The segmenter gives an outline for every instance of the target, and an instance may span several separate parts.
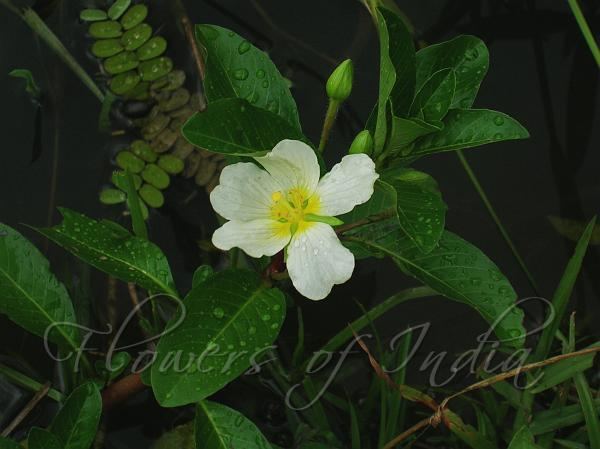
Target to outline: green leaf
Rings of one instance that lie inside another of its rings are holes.
[[[50,228],[36,228],[36,230],[89,264],[125,282],[132,282],[154,293],[164,293],[178,297],[166,257],[158,247],[145,239],[133,236],[125,229],[115,223],[105,220],[97,221],[86,216],[70,210],[60,208],[64,220],[60,225]]]
[[[500,112],[481,109],[472,109],[468,110],[456,109],[450,110],[442,122],[444,126],[441,131],[428,135],[416,140],[409,155],[411,157],[475,147],[496,142],[528,138],[529,134],[525,128],[515,120],[507,115]]]
[[[345,234],[345,238],[360,244],[368,249],[390,256],[399,266],[404,271],[450,299],[466,304],[478,311],[487,322],[493,325],[496,335],[508,345],[522,347],[525,331],[522,324],[523,312],[515,306],[516,294],[508,281],[493,262],[486,257],[479,249],[450,232],[444,232],[436,248],[427,254],[423,254],[410,238],[402,232],[394,218],[356,228]]]
[[[349,213],[337,217],[348,224],[357,222],[366,218],[376,216],[385,211],[395,209],[397,200],[396,199],[396,191],[391,185],[379,179],[374,183],[374,192],[370,199],[367,202],[357,206]]]
[[[557,407],[540,411],[534,415],[529,427],[533,435],[539,435],[576,425],[584,421],[584,417],[580,404],[574,404],[562,407]],[[593,401],[593,406],[598,414],[600,414],[600,398]]]
[[[198,286],[214,275],[214,271],[211,265],[200,265],[195,271],[193,277],[192,284],[193,289]]]
[[[374,135],[376,153],[382,149],[387,135],[387,111],[388,99],[392,102],[393,111],[396,116],[405,116],[408,112],[414,96],[415,84],[415,52],[412,37],[401,18],[385,8],[379,8],[377,13],[378,29],[380,45],[380,74],[376,129]]]
[[[17,443],[9,439],[2,437],[0,437],[0,449],[22,449],[21,446]]]
[[[534,437],[531,432],[527,426],[523,426],[513,437],[507,449],[534,449],[538,446],[535,445]]]
[[[397,117],[392,117],[391,124],[391,129],[389,139],[386,145],[386,149],[393,153],[400,153],[404,155],[412,153],[409,145],[419,138],[434,133],[439,133],[443,128],[442,122],[432,123],[428,123],[418,118],[412,118],[408,119]]]
[[[127,170],[125,172],[115,173],[115,176],[124,176],[125,193],[127,194],[127,203],[131,216],[132,228],[136,236],[148,240],[148,234],[143,215],[142,210],[141,200],[136,189],[132,173]]]
[[[50,427],[51,432],[59,438],[63,449],[89,449],[95,438],[102,410],[102,401],[100,393],[97,386],[93,382],[88,382],[75,389],[67,399],[64,405],[60,410],[54,419]]]
[[[576,247],[573,255],[569,261],[552,299],[552,308],[547,312],[552,314],[552,322],[544,328],[534,354],[537,360],[542,360],[546,358],[550,352],[555,335],[563,319],[570,298],[582,265],[596,221],[595,216],[590,222],[580,239]]]
[[[242,37],[229,30],[213,25],[196,25],[196,37],[206,51],[206,73],[204,81],[205,94],[209,104],[222,99],[233,98],[239,98],[247,100],[256,107],[267,110],[281,117],[297,130],[301,131],[297,107],[295,102],[290,92],[286,81],[265,52],[255,47]]]
[[[212,152],[236,156],[260,156],[272,150],[274,146],[282,140],[286,139],[305,140],[301,132],[277,115],[266,110],[255,107],[243,99],[226,99],[211,103],[203,112],[195,114],[182,128],[183,135],[194,145]]]
[[[458,108],[467,109],[471,107],[476,97],[480,85],[486,74],[489,64],[489,53],[485,43],[475,36],[459,36],[449,41],[427,47],[418,51],[416,55],[416,87],[418,92],[432,75],[441,70],[449,68],[454,70],[456,77],[454,96],[450,107],[454,109]]]
[[[41,337],[46,337],[47,330],[49,340],[65,350],[78,351],[80,339],[77,328],[67,323],[77,323],[74,309],[66,289],[55,277],[49,269],[49,263],[36,247],[15,230],[0,223],[0,290],[2,297],[0,304],[0,313],[4,314],[11,320],[28,331]]]
[[[584,374],[580,372],[574,375],[574,381],[582,411],[585,419],[587,431],[591,449],[600,449],[600,415],[596,410],[594,402],[594,397]]]
[[[195,429],[196,447],[204,449],[230,449],[234,448],[247,449],[271,449],[270,444],[254,423],[253,423],[242,414],[224,405],[209,401],[201,401],[198,405],[196,413]]]
[[[15,69],[8,73],[10,76],[23,79],[25,82],[25,91],[29,94],[31,98],[35,100],[39,100],[41,96],[41,90],[37,84],[30,70],[24,69]]]
[[[550,223],[559,234],[571,241],[576,242],[581,238],[587,226],[586,222],[575,220],[554,216],[548,216]],[[596,224],[592,232],[589,244],[592,245],[600,245],[600,226]]]
[[[545,367],[542,371],[543,375],[539,381],[530,390],[532,394],[538,394],[564,382],[568,380],[575,375],[591,368],[594,362],[595,353],[591,353],[582,356],[566,359]],[[594,346],[599,346],[600,342],[593,345]]]
[[[157,348],[156,360],[152,367],[152,385],[156,398],[163,407],[172,407],[196,402],[211,395],[244,372],[252,363],[257,352],[269,347],[278,335],[285,316],[285,299],[280,290],[263,286],[257,274],[247,271],[229,270],[215,274],[191,290],[183,302],[182,307],[166,327],[170,330],[161,339]],[[232,355],[237,356],[230,361]]]
[[[443,233],[445,224],[445,216],[447,208],[438,189],[435,180],[425,173],[410,169],[405,169],[394,178],[384,178],[396,191],[398,217],[400,226],[406,234],[423,253],[430,253],[436,246]]]
[[[27,445],[28,449],[64,449],[59,440],[55,435],[48,431],[37,427],[33,427],[29,432],[28,436]]]
[[[411,106],[409,115],[412,117],[418,117],[427,122],[437,122],[443,119],[450,108],[453,98],[456,85],[456,77],[454,69],[446,68],[433,73],[417,93]]]

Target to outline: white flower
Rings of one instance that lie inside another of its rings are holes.
[[[374,183],[378,177],[374,162],[365,154],[347,155],[327,174],[321,179],[318,161],[314,151],[302,141],[283,140],[266,156],[255,159],[265,170],[252,163],[238,163],[225,167],[220,178],[220,184],[211,192],[210,200],[215,211],[229,221],[215,231],[212,239],[215,246],[226,251],[236,246],[252,257],[273,256],[287,246],[287,269],[294,286],[304,296],[314,300],[323,299],[329,294],[334,285],[346,282],[351,276],[355,263],[353,254],[342,245],[332,227],[322,221],[329,221],[326,217],[334,217],[351,211],[354,207],[367,201],[372,196]]]

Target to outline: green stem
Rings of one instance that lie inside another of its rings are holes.
[[[525,263],[497,214],[487,195],[467,160],[462,151],[458,150],[456,153],[465,171],[469,177],[474,187],[478,193],[482,201],[487,209],[489,214],[495,223],[498,229],[519,265],[526,276],[535,294],[539,296],[537,285],[532,275],[528,269]]]
[[[0,375],[4,376],[15,384],[31,391],[32,392],[38,392],[44,385],[41,383],[9,367],[0,363]],[[58,402],[62,402],[64,398],[63,394],[52,388],[50,388],[47,395],[50,398]]]
[[[422,286],[403,290],[385,300],[351,323],[327,342],[321,350],[327,352],[337,351],[343,344],[353,336],[353,331],[358,332],[391,309],[398,305],[410,300],[424,297],[435,296],[439,294],[428,286]]]
[[[96,97],[100,102],[104,102],[104,94],[87,73],[79,64],[73,56],[54,33],[38,15],[34,10],[27,8],[21,11],[9,0],[0,0],[1,4],[25,21],[26,23],[76,75]]]
[[[583,36],[599,68],[600,68],[600,49],[591,31],[583,13],[577,0],[567,0],[570,8],[575,18]]]
[[[330,99],[326,115],[324,122],[319,145],[318,149],[320,153],[323,153],[329,137],[332,128],[335,122],[339,108],[340,104],[338,101],[332,100]]]

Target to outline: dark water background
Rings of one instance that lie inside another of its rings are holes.
[[[597,68],[564,1],[424,0],[398,2],[424,41],[439,42],[463,33],[479,35],[490,46],[490,68],[474,107],[497,109],[513,116],[530,129],[530,140],[495,144],[465,153],[537,282],[542,296],[551,296],[574,245],[558,235],[546,219],[551,214],[587,221],[600,210],[600,124]],[[44,241],[19,223],[46,225],[52,173],[57,175],[55,203],[96,217],[116,215],[114,211],[98,205],[97,192],[110,176],[110,155],[118,141],[96,131],[100,105],[85,87],[34,37],[25,24],[0,7],[0,128],[2,135],[0,154],[1,182],[0,220],[22,231],[44,249]],[[269,52],[283,74],[292,80],[304,130],[316,142],[326,107],[323,84],[335,63],[349,57],[355,61],[355,89],[330,140],[327,158],[332,164],[344,154],[355,133],[361,129],[376,98],[378,79],[378,45],[371,21],[359,1],[345,0],[259,0],[260,10],[251,1],[185,1],[194,23],[213,23],[233,29]],[[511,280],[521,299],[534,294],[454,154],[448,153],[420,160],[415,166],[436,177],[449,208],[446,226],[482,249]],[[416,282],[400,274],[391,263],[370,261],[360,263],[352,282],[335,289],[332,296],[320,304],[298,299],[305,313],[309,346],[316,346],[361,313],[355,300],[367,307]],[[194,238],[208,238],[214,223],[203,192],[189,205],[182,207],[180,197],[190,192],[192,184],[179,180],[171,190],[171,205],[151,218],[152,239],[167,253],[181,291],[190,283],[191,274],[203,257],[194,245]],[[388,336],[412,323],[433,322],[425,349],[451,352],[475,346],[475,336],[486,327],[482,319],[462,305],[435,297],[406,303],[381,320],[382,336]],[[600,304],[600,253],[592,246],[573,302],[577,310],[581,329],[598,337]],[[43,153],[31,164],[34,121],[34,109],[17,81],[6,75],[12,68],[30,68],[45,92],[54,88],[57,101],[44,109]],[[85,56],[84,27],[76,22],[81,2],[66,1],[61,21],[55,12],[47,20],[90,73],[97,73],[97,65]],[[0,317],[0,354],[21,353],[42,354],[39,342],[27,337]],[[153,25],[162,25],[180,65],[185,62],[185,43],[173,26],[167,2],[149,2]],[[56,272],[63,275],[73,267],[72,258],[52,245],[46,250]],[[594,1],[582,2],[593,29],[600,30],[600,9]],[[92,296],[99,301],[105,296],[102,282],[94,282]],[[294,333],[294,313],[289,314],[290,332]],[[43,356],[31,362],[41,370]],[[53,141],[58,138],[58,152],[54,154]],[[51,221],[56,224],[59,215],[53,212]]]

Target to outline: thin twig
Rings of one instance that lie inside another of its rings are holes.
[[[25,406],[21,411],[4,430],[1,434],[2,437],[6,437],[10,435],[13,431],[31,412],[43,398],[47,395],[50,390],[51,385],[50,382],[46,382],[41,388]]]

